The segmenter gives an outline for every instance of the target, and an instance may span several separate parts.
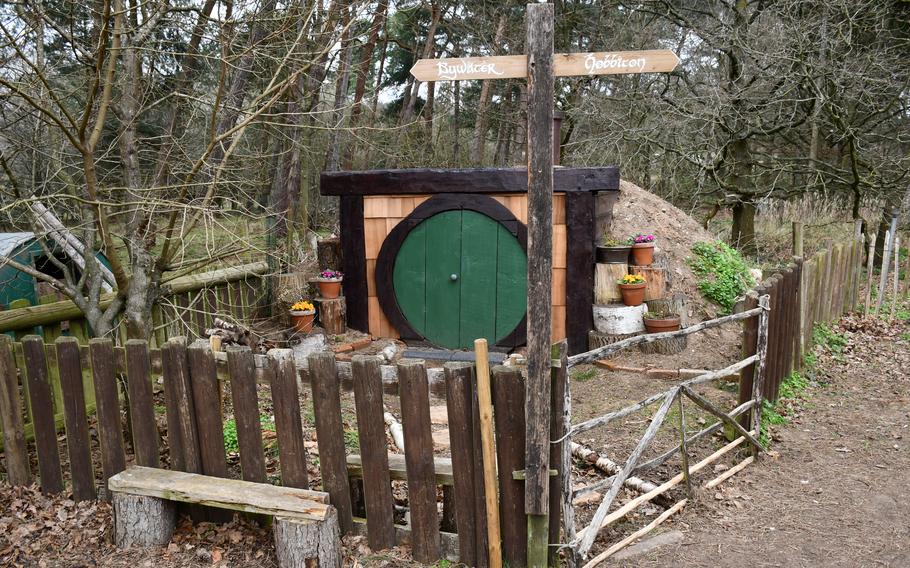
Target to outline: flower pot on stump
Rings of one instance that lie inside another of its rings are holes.
[[[317,285],[319,290],[319,294],[322,298],[331,299],[338,298],[340,295],[342,278],[338,278],[336,279],[321,279],[317,280]]]
[[[306,334],[312,332],[315,316],[315,310],[296,311],[292,310],[289,313],[291,317],[291,321],[294,328],[297,332]]]
[[[632,245],[631,255],[632,253],[632,264],[636,266],[650,266],[654,260],[654,242],[649,243],[639,243]]]
[[[675,314],[653,314],[649,312],[644,315],[644,325],[649,333],[660,333],[680,330],[680,316]]]
[[[622,295],[623,303],[628,306],[638,306],[644,303],[645,291],[646,284],[643,282],[638,283],[626,284],[618,284]]]
[[[619,245],[615,246],[596,246],[596,262],[606,264],[627,264],[629,260],[629,256],[631,248],[631,245]]]

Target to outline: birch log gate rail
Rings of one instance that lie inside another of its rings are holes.
[[[752,455],[708,484],[712,487],[752,462],[763,448],[757,438],[760,428],[761,403],[765,396],[764,371],[768,342],[769,295],[758,297],[757,306],[742,312],[699,323],[678,331],[638,336],[580,354],[555,360],[553,369],[567,369],[580,364],[589,363],[628,348],[656,341],[688,335],[726,324],[757,318],[756,332],[751,345],[744,345],[748,354],[741,360],[722,369],[706,372],[623,408],[573,425],[571,421],[571,401],[567,373],[561,373],[563,401],[562,408],[562,427],[551,443],[561,448],[563,466],[560,470],[564,533],[570,564],[574,565],[578,558],[586,558],[599,532],[631,511],[685,481],[688,486],[691,475],[703,469],[744,442],[752,445]],[[654,414],[646,431],[617,474],[579,489],[573,489],[571,478],[571,438],[639,411],[659,402],[660,406]],[[678,451],[681,457],[682,470],[678,475],[611,512],[611,507],[626,480],[635,473],[654,468],[672,458]],[[725,412],[692,389],[697,385],[735,375],[747,369],[751,371],[748,397],[732,410]],[[681,438],[678,446],[644,463],[639,462],[666,418],[675,401],[680,405]],[[737,438],[694,465],[689,465],[687,445],[718,430],[725,425],[739,434]],[[576,496],[609,487],[589,525],[576,532],[572,502]],[[687,500],[682,499],[647,526],[605,550],[585,564],[585,568],[593,567],[636,539],[644,535],[684,506]],[[684,397],[720,421],[689,436],[685,429]],[[746,427],[735,418],[747,416]]]

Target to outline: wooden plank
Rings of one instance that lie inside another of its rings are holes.
[[[248,348],[227,348],[227,357],[233,410],[236,427],[242,478],[247,481],[263,483],[267,482],[267,477],[255,377],[255,367],[252,351]]]
[[[446,385],[446,397],[452,468],[462,472],[473,472],[473,419],[471,390],[473,365],[466,362],[449,362],[444,365]],[[457,531],[459,536],[459,561],[466,566],[476,566],[476,514],[474,504],[474,475],[465,473],[454,478],[454,483]]]
[[[426,237],[426,249],[429,253],[426,259],[426,325],[422,335],[435,344],[447,347],[469,347],[471,342],[466,345],[460,343],[461,304],[460,289],[457,277],[461,269],[462,227],[462,210],[440,212],[427,222]],[[456,275],[456,280],[451,280],[451,275]]]
[[[402,408],[407,409],[402,415],[402,423],[406,448],[405,457],[407,465],[409,505],[411,515],[412,537],[412,555],[416,561],[426,564],[435,563],[439,558],[439,520],[437,515],[435,478],[433,456],[433,444],[429,411],[429,395],[425,369],[422,361],[403,360],[398,362],[399,382],[399,391]]]
[[[491,344],[500,338],[496,335],[497,306],[496,301],[497,271],[497,256],[491,244],[497,242],[500,224],[475,211],[463,211],[461,223],[461,265],[457,275],[460,282],[459,346],[470,347],[476,338],[484,338]],[[524,256],[524,251],[518,250],[517,254]],[[500,255],[506,251],[499,251]]]
[[[379,357],[358,355],[352,360],[353,376],[353,387],[355,399],[359,445],[363,461],[363,485],[366,511],[369,547],[374,551],[392,547],[395,543],[395,535],[392,498],[385,426],[383,418],[383,392]]]
[[[114,373],[114,359],[112,342],[105,338],[94,338],[89,341],[91,355],[93,376],[97,407],[98,435],[101,452],[103,477],[102,482],[105,487],[109,478],[125,469],[125,457],[120,416],[120,408],[117,383]]]
[[[340,403],[340,383],[335,363],[335,355],[331,352],[319,352],[308,355],[308,360],[318,445],[319,459],[323,490],[329,493],[332,504],[336,507],[340,526],[343,534],[350,534],[352,530],[352,509],[345,457],[346,453]]]
[[[202,473],[202,464],[199,445],[195,410],[185,338],[181,337],[170,338],[162,350],[162,363],[168,430],[168,443],[170,450],[172,468],[192,473]]]
[[[190,373],[193,403],[196,419],[197,436],[199,447],[202,473],[209,476],[227,478],[228,474],[224,444],[224,438],[221,407],[220,383],[217,377],[214,357],[208,341],[203,338],[193,342],[187,350]]]
[[[132,339],[127,342],[126,347],[127,370],[131,425],[132,429],[135,456],[137,465],[148,467],[158,467],[159,463],[158,441],[159,437],[154,410],[154,405],[150,375],[150,365],[148,349],[148,344],[145,340]]]
[[[434,457],[435,479],[437,485],[454,487],[454,478],[452,462],[451,458],[441,457]],[[407,469],[405,460],[403,454],[388,454],[387,459],[389,467],[389,474],[391,480],[407,481]],[[363,478],[363,460],[359,454],[348,454],[346,459],[349,478]]]
[[[114,492],[153,497],[245,512],[320,521],[324,519],[328,510],[329,496],[322,492],[230,479],[218,479],[196,474],[133,466],[109,480],[109,488]]]
[[[595,250],[594,243],[596,239],[594,217],[595,202],[593,193],[569,193],[565,196],[566,204],[566,281],[572,284],[566,288],[566,297],[565,336],[568,341],[569,354],[574,354],[586,351],[588,332],[594,328],[592,307],[594,303],[595,273]],[[556,298],[554,289],[554,303]]]
[[[552,141],[554,84],[553,59],[554,8],[552,4],[528,4],[526,17],[528,60],[528,131],[527,144],[528,166],[528,255],[527,398],[525,407],[527,427],[525,452],[526,458],[525,510],[528,517],[528,564],[539,567],[547,562],[546,529],[549,495],[550,353],[552,254],[552,197],[554,182]],[[532,534],[539,534],[542,526],[544,543],[533,542]],[[570,206],[567,202],[567,217],[571,218]],[[593,279],[587,288],[593,289]],[[572,281],[572,274],[566,277]]]
[[[13,485],[27,485],[31,483],[31,478],[23,422],[23,410],[20,400],[17,372],[12,347],[12,338],[4,334],[0,334],[0,426],[2,424],[4,461],[9,482]]]
[[[513,478],[513,472],[525,469],[524,451],[525,421],[524,413],[525,385],[520,370],[514,366],[497,366],[492,369],[493,380],[492,384],[495,413],[497,457],[499,476],[500,513],[503,555],[506,563],[511,567],[522,567],[527,565],[527,545],[526,522],[524,507],[524,483]]]
[[[744,321],[742,337],[742,357],[747,358],[757,353],[757,345],[759,320],[757,316]],[[757,363],[742,369],[739,384],[738,405],[753,399],[753,380]],[[750,310],[758,307],[758,293],[750,290],[745,297],[744,310]],[[740,424],[748,427],[751,422],[751,413],[745,413],[740,418]]]
[[[471,375],[472,382],[470,389],[472,450],[473,454],[472,469],[474,492],[476,558],[476,567],[481,568],[486,568],[492,564],[489,555],[488,535],[489,537],[486,492],[484,480],[484,473],[485,463],[482,447],[482,441],[477,380],[475,368]]]
[[[559,474],[550,478],[549,513],[549,555],[548,562],[550,566],[558,566],[560,536],[561,507],[563,500],[563,468],[567,462],[571,474],[571,459],[566,459],[568,442],[564,439],[569,427],[564,417],[568,387],[568,369],[567,365],[568,345],[564,340],[551,347],[551,358],[552,362],[551,375],[551,416],[549,436],[551,440],[564,440],[558,443],[550,443],[549,467]]]
[[[22,339],[23,350],[26,364],[29,395],[38,461],[41,490],[45,493],[58,493],[63,491],[64,487],[54,418],[53,395],[46,364],[45,350],[43,338],[33,335],[28,335]]]
[[[86,412],[79,344],[75,337],[59,337],[55,342],[60,373],[60,379],[63,396],[64,413],[66,429],[66,444],[69,458],[73,496],[76,501],[96,499],[95,481],[92,466],[91,450]]]
[[[58,362],[57,361],[57,354],[55,349],[46,349],[48,375],[53,394],[54,406],[55,415],[63,413],[63,396],[60,379]],[[56,339],[62,335],[60,322],[53,322],[42,326],[42,333],[46,346],[53,345]],[[57,298],[55,294],[49,294],[40,297],[38,301],[39,305],[45,305],[56,302]]]
[[[367,289],[365,260],[366,256],[365,250],[363,208],[363,198],[358,195],[348,195],[341,198],[339,207],[340,233],[342,252],[345,295],[348,299],[348,327],[363,332],[369,332],[369,316],[367,300],[368,296]]]
[[[486,194],[515,193],[523,194],[527,192],[527,169],[523,167],[506,168],[426,169],[412,169],[324,172],[320,175],[320,194],[325,195],[355,196],[368,195],[433,195],[441,193],[482,193]],[[561,193],[576,191],[602,191],[619,189],[619,170],[615,167],[565,167],[554,171],[554,191]],[[361,201],[358,218],[363,219],[363,207]],[[342,240],[344,248],[344,228],[342,227]],[[552,106],[552,98],[548,103]]]
[[[478,413],[477,417],[480,429],[483,464],[483,473],[488,541],[488,553],[491,568],[500,568],[502,564],[502,546],[497,483],[496,450],[495,450],[490,368],[487,340],[483,339],[474,340],[475,357],[476,355],[475,371]]]
[[[674,52],[664,49],[633,51],[564,53],[553,55],[552,73],[556,76],[584,76],[668,72],[674,70],[680,61]],[[432,59],[419,59],[409,71],[418,80],[423,82],[526,78],[534,75],[528,71],[529,58],[525,55]]]
[[[306,463],[306,452],[304,444],[296,370],[294,366],[292,350],[287,349],[274,349],[269,351],[268,356],[272,370],[271,383],[271,391],[278,443],[282,482],[286,487],[308,488],[308,479]]]

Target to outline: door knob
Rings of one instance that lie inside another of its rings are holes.
[[[458,280],[458,275],[454,273],[450,275],[450,280],[453,281],[453,282]]]

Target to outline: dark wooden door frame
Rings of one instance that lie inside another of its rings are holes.
[[[447,211],[468,210],[482,214],[496,221],[517,239],[523,251],[527,254],[527,228],[504,206],[493,198],[483,195],[459,194],[438,194],[421,204],[409,215],[397,224],[387,236],[382,245],[376,261],[375,276],[377,296],[384,313],[405,341],[426,341],[425,337],[413,327],[405,316],[398,303],[393,281],[394,265],[400,248],[411,231],[423,222],[436,215]],[[526,317],[524,317],[508,335],[495,343],[498,348],[513,348],[523,344],[526,337]]]
[[[527,193],[527,168],[474,168],[469,169],[417,169],[338,172],[324,172],[320,179],[320,192],[324,195],[340,195],[340,226],[348,317],[349,327],[369,333],[368,295],[364,233],[363,196],[462,194],[470,195],[499,193],[506,194]],[[567,235],[566,300],[566,333],[570,355],[587,350],[587,336],[593,325],[594,244],[596,240],[594,217],[594,195],[598,192],[619,191],[619,169],[614,167],[568,168],[554,168],[554,193],[565,193]]]

